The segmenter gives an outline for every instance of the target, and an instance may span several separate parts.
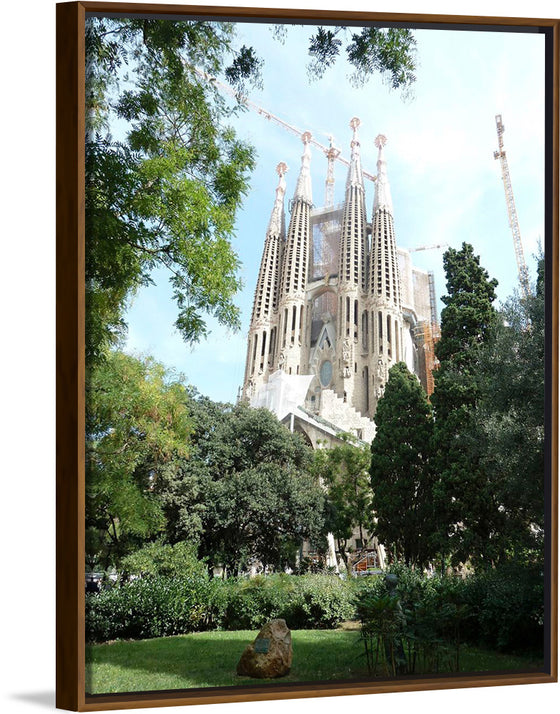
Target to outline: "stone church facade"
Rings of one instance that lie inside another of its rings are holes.
[[[375,192],[372,209],[368,211],[360,153],[359,118],[350,121],[352,131],[351,152],[343,204],[315,208],[312,200],[310,133],[302,135],[304,148],[288,222],[285,213],[286,164],[276,166],[279,179],[265,239],[249,330],[243,396],[252,406],[266,406],[294,428],[305,434],[315,449],[321,440],[318,435],[323,432],[324,446],[338,442],[340,432],[350,433],[356,438],[370,443],[375,434],[374,413],[387,381],[390,367],[401,360],[428,386],[423,327],[433,321],[429,274],[413,266],[409,251],[397,247],[392,201],[384,150],[386,138],[379,134],[375,140],[378,152]]]

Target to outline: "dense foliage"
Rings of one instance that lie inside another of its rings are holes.
[[[398,577],[395,589],[388,588],[383,576],[344,581],[330,575],[289,576],[282,574],[250,578],[210,579],[204,569],[192,564],[179,574],[145,576],[86,597],[86,629],[88,642],[98,642],[122,638],[147,638],[214,629],[258,629],[270,618],[283,617],[291,629],[320,629],[337,627],[342,621],[361,618],[365,636],[399,637],[404,640],[409,671],[413,672],[413,656],[417,670],[433,666],[437,655],[440,667],[455,668],[459,645],[468,644],[506,652],[543,651],[544,598],[542,572],[534,566],[510,564],[463,578],[451,575],[426,577],[422,572],[396,564],[387,570]],[[377,668],[384,672],[386,661],[380,657]]]
[[[143,577],[86,598],[86,633],[88,642],[99,642],[113,639],[158,637],[211,629],[259,629],[268,619],[282,617],[291,629],[322,629],[335,627],[345,620],[354,617],[354,589],[351,584],[327,575],[288,576],[284,575],[260,576],[250,579],[209,579],[205,573],[193,571],[177,576],[159,576]]]
[[[229,580],[224,587],[227,602],[220,625],[226,629],[259,629],[268,619],[282,617],[291,629],[317,629],[334,628],[343,621],[352,618],[355,612],[353,601],[354,589],[343,581],[331,575],[313,575],[291,576],[281,574],[272,576],[259,576],[246,580]]]
[[[154,485],[173,460],[187,457],[191,421],[186,402],[186,391],[178,377],[150,358],[140,360],[118,352],[112,352],[91,372],[87,387],[86,436],[86,550],[90,567],[106,568],[119,564],[120,559],[163,530],[165,523],[162,505],[154,493]]]
[[[210,601],[211,583],[206,574],[193,576],[140,578],[119,587],[102,591],[101,593],[86,596],[86,636],[89,641],[101,641],[130,638],[143,639],[198,631],[207,627],[211,612],[208,605]]]
[[[443,299],[446,306],[442,312],[441,337],[435,348],[440,365],[434,374],[436,388],[431,398],[434,413],[415,377],[409,374],[404,365],[395,365],[375,416],[377,431],[373,444],[371,469],[375,530],[381,541],[388,545],[390,558],[417,565],[464,566],[480,570],[511,561],[537,565],[542,562],[544,540],[545,414],[544,363],[545,335],[544,260],[540,261],[534,293],[525,297],[514,296],[498,311],[494,306],[496,281],[490,279],[470,245],[464,243],[460,250],[450,249],[444,256],[448,293]]]
[[[88,18],[86,32],[87,133],[86,140],[86,298],[87,302],[86,355],[90,365],[124,332],[124,314],[130,298],[139,286],[149,284],[155,268],[167,270],[178,310],[175,326],[189,343],[205,335],[205,315],[213,315],[220,323],[237,328],[240,314],[232,299],[239,287],[238,260],[230,244],[237,210],[248,189],[249,174],[254,165],[253,149],[238,139],[227,123],[229,111],[211,86],[196,74],[195,68],[212,73],[224,70],[231,81],[238,84],[258,77],[258,61],[243,48],[235,49],[233,27],[226,23],[178,22],[144,19]]]
[[[409,372],[405,364],[401,362],[391,368],[383,397],[379,400],[375,416],[377,431],[371,446],[371,460],[370,471],[373,500],[372,504],[376,517],[374,531],[381,542],[387,544],[394,560],[403,560],[406,564],[425,566],[432,559],[431,540],[434,527],[433,482],[430,452],[433,435],[433,421],[431,407],[417,378]]]
[[[369,447],[365,445],[356,445],[349,440],[345,443],[328,449],[317,449],[314,453],[312,471],[320,481],[325,490],[326,498],[326,527],[333,535],[337,542],[337,548],[347,568],[347,558],[348,542],[356,528],[363,546],[367,546],[367,536],[372,530],[372,493],[369,481],[368,469],[370,461]]]
[[[485,444],[482,426],[476,414],[476,406],[481,397],[480,354],[491,338],[497,322],[497,314],[494,306],[496,281],[490,279],[470,245],[464,243],[460,250],[450,249],[443,255],[447,281],[447,295],[442,298],[445,305],[441,315],[441,338],[436,346],[436,355],[440,363],[435,375],[435,388],[431,400],[435,410],[434,465],[438,480],[434,490],[434,503],[439,520],[435,534],[436,544],[442,554],[451,553],[454,562],[466,562],[469,557],[474,561],[491,563],[496,556],[492,549],[493,541],[499,532],[499,502],[490,485],[482,462]]]
[[[125,557],[122,562],[122,572],[128,577],[162,576],[167,577],[184,577],[187,573],[192,577],[207,576],[207,568],[205,563],[196,557],[196,548],[194,544],[187,542],[179,542],[173,545],[160,540],[149,543],[133,553]]]
[[[167,521],[167,536],[170,542],[197,538],[200,555],[206,557],[214,564],[221,564],[232,575],[256,560],[278,568],[294,564],[296,553],[306,537],[320,544],[324,537],[324,494],[314,477],[308,473],[312,454],[300,435],[292,434],[267,410],[250,408],[244,404],[219,406],[202,397],[193,402],[194,431],[191,437],[191,456],[166,473],[155,489],[163,505]]]
[[[544,546],[544,519],[545,437],[544,423],[545,405],[545,319],[544,260],[540,259],[535,294],[522,298],[515,296],[508,301],[502,311],[503,320],[497,324],[493,339],[481,356],[480,367],[482,397],[477,405],[475,417],[482,426],[487,446],[482,459],[482,465],[500,506],[499,555],[503,558],[538,560],[542,558]]]
[[[452,575],[435,575],[428,577],[420,571],[396,563],[387,570],[397,577],[393,587],[382,577],[369,579],[363,583],[357,599],[357,613],[362,623],[362,638],[370,671],[388,675],[445,670],[457,672],[460,668],[461,647],[466,644],[480,646],[504,652],[543,652],[544,585],[541,571],[537,567],[513,563],[463,578]],[[398,671],[400,657],[404,666]]]
[[[210,566],[221,565],[232,575],[256,561],[281,569],[294,564],[303,539],[309,539],[322,550],[325,536],[325,494],[310,471],[312,453],[299,434],[291,434],[269,410],[213,403],[185,387],[178,377],[150,358],[142,359],[111,351],[92,371],[88,386],[87,443],[87,497],[86,506],[87,552],[89,568],[106,570],[113,566],[123,573],[154,573],[164,560],[182,562],[176,552],[163,553],[162,548],[188,543],[198,557],[207,557]],[[151,542],[163,538],[158,546]]]

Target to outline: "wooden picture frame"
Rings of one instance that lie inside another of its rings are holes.
[[[489,17],[475,17],[308,10],[291,10],[93,2],[73,2],[57,4],[57,275],[57,502],[57,677],[57,707],[78,711],[91,711],[175,705],[251,701],[491,686],[511,684],[557,682],[557,653],[558,429],[558,322],[559,142],[560,20]],[[545,651],[547,655],[545,670],[535,673],[497,673],[472,676],[439,676],[363,682],[319,682],[247,687],[167,691],[93,696],[85,694],[85,529],[85,204],[85,13],[120,13],[127,16],[153,14],[160,17],[186,15],[220,18],[326,22],[402,23],[417,27],[504,28],[521,31],[529,29],[546,35],[546,151],[545,168],[547,324],[546,364],[547,372],[547,423],[548,429],[546,514],[547,528],[547,550]]]

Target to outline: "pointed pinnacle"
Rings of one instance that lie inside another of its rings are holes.
[[[386,144],[387,142],[387,138],[384,134],[379,134],[376,138],[374,143],[377,148],[381,150]]]
[[[301,167],[294,195],[294,200],[301,199],[311,204],[312,202],[312,196],[310,170],[311,153],[310,144],[312,137],[311,132],[307,131],[302,134],[301,138],[304,145],[304,151],[302,155],[302,160]]]
[[[375,140],[375,144],[379,151],[377,165],[378,174],[377,177],[374,201],[374,213],[380,209],[384,209],[391,213],[393,212],[392,201],[383,148],[387,142],[386,136],[380,133]]]
[[[284,162],[280,162],[276,167],[276,172],[281,178],[286,174],[288,170],[288,165]]]
[[[276,166],[276,171],[279,177],[279,181],[276,190],[276,196],[270,219],[267,234],[280,233],[282,229],[284,198],[286,187],[284,176],[288,169],[286,163],[281,162]]]

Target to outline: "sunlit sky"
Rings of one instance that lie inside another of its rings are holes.
[[[497,145],[495,115],[501,112],[505,128],[504,136],[526,260],[533,279],[539,240],[544,241],[544,36],[534,33],[416,30],[418,68],[412,98],[406,99],[374,77],[360,90],[348,83],[349,66],[339,61],[321,80],[309,83],[306,72],[308,27],[292,27],[284,44],[275,41],[267,24],[238,24],[240,44],[252,45],[264,60],[264,89],[250,94],[253,101],[301,130],[310,130],[316,140],[327,145],[330,134],[345,157],[349,157],[350,119],[357,115],[361,120],[360,135],[364,169],[375,174],[376,151],[373,140],[380,132],[387,136],[386,156],[392,192],[397,244],[407,248],[444,243],[458,248],[463,241],[471,242],[491,276],[497,278],[499,301],[505,300],[517,285],[517,270],[499,163],[492,157]],[[127,352],[150,354],[181,373],[204,394],[218,401],[234,401],[243,379],[248,326],[263,243],[277,184],[276,166],[280,160],[288,163],[286,206],[294,191],[303,146],[297,137],[249,110],[233,123],[239,135],[255,145],[258,156],[249,194],[238,217],[234,245],[242,262],[243,290],[236,299],[242,311],[242,330],[236,334],[211,322],[210,338],[190,348],[172,327],[177,313],[164,271],[155,274],[156,285],[138,292],[128,313]],[[413,253],[415,265],[435,272],[436,292],[441,296],[445,291],[441,249]],[[312,150],[313,195],[316,206],[323,206],[326,160],[320,151]],[[335,202],[343,201],[346,167],[337,163]],[[367,208],[371,216],[374,184],[366,182]]]

